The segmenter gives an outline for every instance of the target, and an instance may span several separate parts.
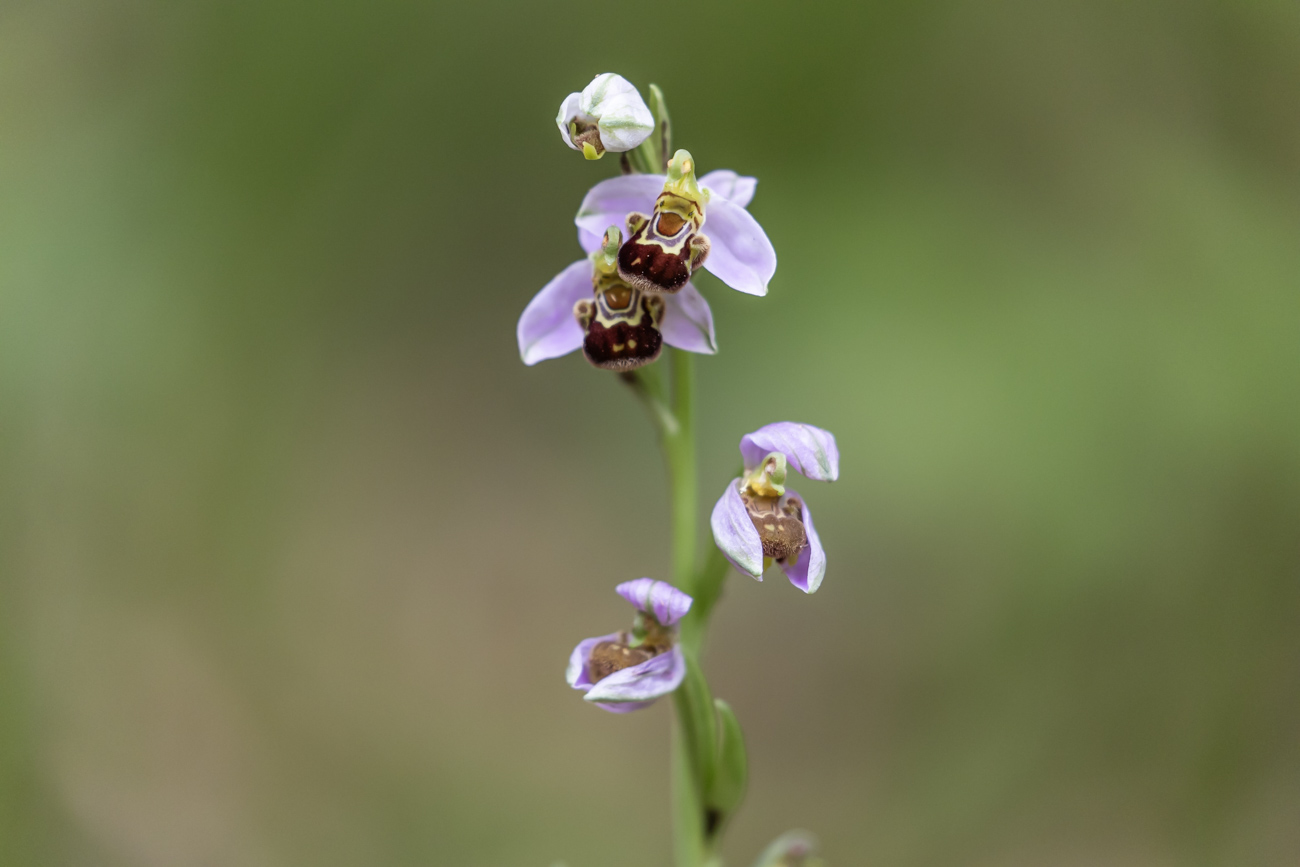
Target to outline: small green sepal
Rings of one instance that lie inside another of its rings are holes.
[[[655,119],[655,130],[636,148],[638,170],[653,174],[665,173],[668,156],[671,152],[671,129],[669,116],[662,90],[656,84],[650,84],[650,93],[649,108]]]

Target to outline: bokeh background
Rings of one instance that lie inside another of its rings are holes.
[[[666,498],[652,433],[620,383],[573,357],[526,369],[517,359],[515,319],[535,291],[579,254],[570,219],[585,190],[617,165],[588,164],[561,146],[552,119],[561,98],[604,70],[664,86],[678,135],[704,171],[726,166],[761,178],[753,207],[781,260],[767,299],[746,298],[706,279],[723,352],[700,363],[702,512],[734,468],[740,434],[784,417],[833,429],[844,453],[841,481],[805,487],[830,557],[824,589],[807,598],[779,578],[730,581],[706,660],[715,690],[735,705],[751,742],[752,788],[725,851],[740,866],[791,826],[819,832],[831,865],[1295,865],[1300,851],[1300,7],[1291,0],[958,0],[700,4],[10,0],[0,15],[0,862],[19,865],[630,865],[668,863],[668,703],[622,718],[585,706],[562,682],[571,645],[627,620],[613,583],[668,571]]]

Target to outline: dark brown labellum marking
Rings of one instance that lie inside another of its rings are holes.
[[[619,275],[643,290],[673,293],[684,287],[692,273],[682,253],[666,252],[660,245],[635,243],[636,235],[620,248],[618,260]]]
[[[802,506],[798,499],[787,495],[780,498],[756,496],[748,493],[741,494],[750,518],[760,537],[764,556],[778,560],[795,559],[807,544],[806,532],[801,520]]]
[[[675,293],[685,286],[692,273],[702,265],[708,253],[709,245],[707,238],[699,232],[705,219],[698,203],[664,191],[656,202],[655,212],[650,216],[634,213],[628,215],[627,226],[630,234],[618,252],[618,274],[628,284],[644,292]]]
[[[665,309],[663,298],[646,295],[613,277],[613,284],[599,287],[592,301],[582,301],[575,305],[575,315],[584,332],[583,351],[589,362],[599,368],[620,371],[628,371],[652,362],[658,358],[664,342],[658,327]]]
[[[633,326],[626,322],[618,322],[608,328],[595,320],[590,324],[583,345],[584,354],[592,364],[603,369],[618,370],[629,370],[657,360],[662,348],[662,337],[659,331],[650,324],[646,316],[640,324]]]

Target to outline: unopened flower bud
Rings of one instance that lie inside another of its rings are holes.
[[[599,159],[606,151],[625,152],[638,147],[655,129],[654,118],[636,88],[624,78],[614,73],[604,73],[595,77],[581,93],[570,94],[562,103],[556,121],[564,142],[572,149],[582,152],[587,159]]]

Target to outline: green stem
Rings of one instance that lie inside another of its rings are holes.
[[[697,473],[694,431],[694,358],[690,352],[673,348],[671,352],[673,360],[672,410],[677,423],[677,430],[662,442],[669,478],[674,582],[685,592],[694,595],[697,501]]]
[[[694,359],[690,353],[674,348],[672,354],[672,411],[678,427],[672,434],[660,437],[668,473],[672,540],[673,582],[686,593],[694,595],[697,490],[694,427]],[[699,738],[696,722],[703,712],[713,710],[700,704],[707,698],[707,687],[692,653],[688,658],[688,679],[703,689],[679,689],[674,695],[678,718],[672,745],[675,856],[678,867],[701,867],[709,857],[709,846],[705,836],[703,799],[705,782],[698,743],[693,750],[692,740]]]
[[[717,737],[715,709],[697,657],[707,629],[708,617],[719,596],[729,564],[714,548],[704,569],[695,573],[698,493],[694,424],[694,358],[690,353],[672,348],[672,396],[666,395],[657,365],[623,376],[646,407],[657,430],[668,473],[672,540],[673,583],[696,600],[681,628],[681,641],[688,665],[687,680],[673,695],[677,712],[672,743],[672,767],[674,850],[677,867],[708,867],[718,864],[707,822],[705,798],[712,776]]]

